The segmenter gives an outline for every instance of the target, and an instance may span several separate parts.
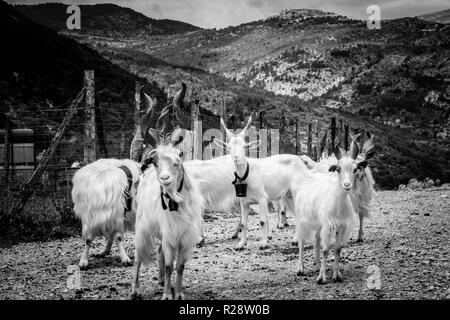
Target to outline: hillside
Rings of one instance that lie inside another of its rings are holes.
[[[444,10],[427,14],[422,15],[418,17],[418,18],[431,22],[445,24],[450,24],[450,9],[446,9],[448,10]]]
[[[266,111],[266,123],[272,128],[279,128],[281,111],[287,115],[287,125],[281,136],[280,152],[295,152],[294,141],[294,120],[300,119],[302,138],[307,123],[317,120],[323,123],[323,130],[332,116],[336,116],[351,124],[352,129],[370,129],[377,137],[378,153],[371,163],[377,181],[382,188],[394,188],[414,177],[439,179],[443,182],[450,181],[450,169],[448,165],[450,154],[446,140],[440,141],[433,136],[422,136],[416,127],[391,125],[368,112],[364,113],[355,108],[364,95],[350,95],[344,107],[333,108],[327,101],[345,101],[336,93],[343,90],[345,83],[358,86],[358,81],[352,82],[371,66],[364,54],[372,54],[371,48],[378,48],[382,56],[398,51],[398,46],[388,50],[380,50],[392,41],[392,37],[402,40],[401,44],[407,46],[410,39],[400,32],[401,21],[391,21],[397,28],[385,28],[390,30],[391,38],[385,39],[387,31],[376,31],[364,45],[363,40],[367,32],[360,22],[334,15],[310,16],[282,19],[275,17],[221,30],[204,30],[182,35],[153,36],[145,35],[123,38],[74,33],[70,35],[73,39],[92,48],[123,72],[124,69],[154,85],[158,84],[172,93],[179,89],[179,82],[183,81],[199,94],[201,106],[217,114],[221,99],[225,100],[229,114],[234,113],[241,120],[251,112]],[[312,97],[296,94],[291,95],[268,88],[264,83],[275,76],[274,72],[279,72],[280,88],[290,88],[297,82],[306,87],[299,91],[310,93]],[[448,74],[443,63],[433,67],[443,72],[444,78],[436,83],[435,90],[441,90]],[[446,38],[436,37],[436,45],[445,50]],[[428,68],[430,53],[424,54],[420,61]],[[131,118],[122,124],[121,130],[132,129]],[[129,106],[132,102],[132,88],[126,89]],[[336,81],[336,85],[325,92],[317,91]],[[370,91],[366,94],[369,107],[372,102],[370,96],[378,96]],[[303,78],[288,74],[294,72],[307,72]],[[110,135],[116,134],[117,128],[107,127]],[[356,51],[349,56],[344,46]],[[281,68],[285,63],[292,63],[292,68]],[[408,61],[414,61],[420,52],[411,57]],[[441,122],[437,122],[436,129],[442,130]],[[435,59],[441,59],[441,52],[434,55]],[[444,116],[448,109],[444,106],[441,111]],[[421,121],[413,113],[410,118]],[[377,58],[378,52],[373,49],[373,55]],[[106,94],[100,101],[109,100]],[[61,67],[56,70],[73,70]],[[390,85],[386,84],[385,89],[389,91]],[[445,28],[437,32],[447,32]],[[112,97],[111,91],[106,92]],[[441,96],[435,101],[440,102]],[[378,65],[384,68],[384,63]]]
[[[36,154],[49,145],[45,138],[52,134],[60,123],[69,105],[83,86],[83,73],[85,69],[95,69],[97,110],[99,119],[103,120],[103,125],[106,133],[105,140],[108,155],[124,156],[128,154],[127,142],[132,136],[134,89],[135,81],[140,81],[145,84],[145,91],[158,99],[160,108],[164,105],[167,96],[155,83],[149,83],[104,59],[95,51],[68,38],[58,35],[55,31],[31,21],[1,0],[0,5],[0,38],[9,45],[2,46],[2,58],[0,62],[0,115],[0,127],[4,128],[7,113],[15,126],[32,128],[36,135]],[[60,153],[62,161],[71,161],[80,160],[82,144],[77,143],[82,136],[84,112],[80,113],[70,126],[65,141],[72,143]]]
[[[92,34],[114,36],[124,35],[127,36],[143,34],[160,35],[183,33],[198,30],[200,28],[187,23],[173,20],[163,19],[159,20],[150,18],[129,8],[122,7],[114,4],[98,4],[94,5],[80,5],[81,17],[81,29],[79,32]],[[39,23],[47,26],[57,31],[68,31],[66,28],[66,21],[69,15],[66,13],[67,5],[58,3],[45,3],[47,4],[29,5],[16,5],[15,8],[29,18]]]
[[[306,102],[318,99],[323,106],[368,115],[380,123],[414,130],[424,138],[430,137],[440,139],[443,144],[448,140],[450,125],[449,110],[450,87],[448,58],[450,54],[450,27],[412,18],[384,21],[381,30],[369,30],[365,23],[334,15],[315,17],[308,16],[294,19],[283,19],[276,17],[219,30],[205,30],[186,35],[140,37],[128,42],[108,39],[89,39],[96,46],[123,47],[140,51],[176,64],[198,68],[227,77],[248,85],[283,95],[296,96]]]

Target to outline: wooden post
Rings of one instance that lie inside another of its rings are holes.
[[[308,124],[307,141],[307,155],[310,157],[314,156],[312,154],[312,123],[310,123]]]
[[[264,111],[260,111],[259,114],[259,129],[257,133],[257,139],[262,141],[260,145],[257,148],[257,153],[256,157],[258,158],[262,158],[262,152],[261,152],[265,145],[263,139],[264,137],[264,140],[267,140],[267,133],[266,135],[262,132],[263,128],[264,116]],[[266,152],[264,152],[264,155],[266,155]]]
[[[7,119],[6,124],[4,140],[4,146],[5,162],[4,160],[5,166],[5,182],[8,183],[9,179],[10,162],[11,158],[11,143],[12,137],[10,125],[11,124],[9,119]]]
[[[317,120],[316,135],[316,159],[314,160],[318,161],[320,159],[322,151],[321,148],[320,133],[321,129],[321,125],[320,121]]]
[[[270,155],[274,155],[279,154],[280,148],[280,143],[281,139],[280,138],[280,134],[279,130],[274,129],[270,129],[272,130],[269,130],[270,136],[270,141],[271,151]]]
[[[193,148],[193,159],[202,160],[202,124],[200,120],[199,122],[199,100],[195,99],[191,109],[191,118],[192,116],[191,125],[191,129],[193,132],[194,137]]]
[[[54,154],[62,138],[64,133],[67,126],[70,122],[77,112],[78,105],[80,104],[83,99],[85,92],[84,87],[81,91],[73,101],[63,121],[60,125],[51,142],[49,148],[45,152],[40,162],[27,183],[22,190],[18,201],[10,211],[15,214],[20,213],[24,207],[28,199],[34,191],[34,186],[39,179],[46,168],[50,160]]]
[[[221,99],[221,103],[220,116],[223,120],[226,125],[227,122],[227,114],[226,105],[224,99]],[[226,141],[227,138],[225,129],[222,127],[220,123],[219,122],[219,127],[222,134],[222,140],[225,141]],[[226,155],[226,151],[227,151],[225,147],[223,147],[223,155]]]
[[[344,142],[344,146],[345,150],[348,150],[349,146],[349,125],[347,124],[345,124]]]
[[[344,143],[345,145],[345,138],[344,134],[345,132],[344,123],[342,118],[340,118],[339,121],[339,127],[340,143],[341,147],[344,147],[345,150],[345,148]]]
[[[301,151],[301,145],[299,135],[299,121],[300,120],[296,119],[295,126],[295,141],[296,151],[296,155],[299,155]]]
[[[69,172],[67,167],[64,168],[66,183],[66,199],[67,201],[70,197],[70,181]]]
[[[330,131],[330,140],[331,142],[329,146],[328,153],[330,156],[334,151],[335,140],[336,134],[336,118],[334,117],[331,118]]]
[[[86,102],[85,116],[86,114],[85,121],[84,150],[84,163],[87,164],[92,162],[96,160],[96,141],[95,118],[95,91],[94,70],[85,70],[84,77],[84,86],[86,91],[85,104]]]
[[[327,141],[327,135],[328,131],[326,130],[321,140],[320,145],[320,152],[322,153],[325,149]]]
[[[286,119],[285,112],[283,109],[283,111],[280,118],[280,126],[279,133],[280,131],[280,136],[284,133],[286,124]]]
[[[140,162],[143,154],[143,145],[144,141],[142,136],[142,132],[140,123],[141,95],[141,91],[143,86],[136,80],[135,87],[135,96],[134,119],[134,134],[130,149],[130,159],[135,161]]]
[[[270,125],[265,118],[266,122],[265,121],[266,126],[266,130],[267,134],[266,133],[267,143],[267,157],[271,156],[272,154],[272,139]],[[265,116],[265,113],[264,114]]]

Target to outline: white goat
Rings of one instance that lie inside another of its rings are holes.
[[[353,144],[350,152],[344,155],[344,151],[337,147],[335,153],[338,163],[329,167],[329,171],[336,172],[334,175],[320,172],[311,172],[310,176],[294,188],[296,217],[296,232],[299,248],[299,261],[297,269],[298,276],[304,274],[303,256],[304,242],[309,241],[315,243],[315,258],[316,268],[319,268],[320,245],[323,250],[323,256],[317,283],[322,284],[326,282],[327,259],[330,247],[332,231],[336,230],[335,244],[334,248],[335,254],[333,276],[334,281],[343,281],[339,266],[341,247],[346,244],[354,224],[355,214],[350,196],[358,169],[357,161],[358,147]]]
[[[235,135],[229,131],[221,118],[221,124],[225,129],[228,139],[227,143],[217,139],[213,140],[220,146],[226,146],[234,163],[235,171],[235,182],[245,182],[247,185],[247,192],[245,197],[240,197],[241,213],[241,240],[236,249],[241,250],[245,247],[247,240],[247,225],[249,206],[251,204],[259,204],[259,209],[261,217],[260,223],[262,231],[262,238],[260,244],[260,249],[267,249],[270,230],[270,226],[267,215],[268,209],[267,205],[269,201],[276,201],[284,198],[287,208],[288,206],[292,212],[294,207],[293,198],[289,196],[292,184],[294,180],[301,180],[304,175],[308,171],[301,160],[295,155],[282,154],[260,159],[250,158],[247,159],[245,155],[245,148],[255,147],[260,144],[260,141],[254,141],[249,143],[245,143],[245,134],[252,120],[250,115],[247,125],[239,134]]]
[[[139,298],[139,272],[141,263],[147,263],[153,260],[154,256],[153,250],[156,245],[156,238],[162,242],[159,248],[159,282],[164,285],[163,299],[172,299],[171,286],[171,276],[173,269],[173,264],[176,257],[177,280],[175,287],[175,299],[185,299],[182,290],[182,278],[185,264],[191,257],[193,248],[200,239],[202,216],[202,204],[203,200],[198,188],[197,182],[192,178],[188,168],[183,165],[180,152],[171,145],[160,145],[149,153],[148,158],[154,166],[145,172],[139,185],[137,195],[137,208],[135,242],[135,260],[133,270],[132,298]]]
[[[353,207],[359,218],[359,228],[357,241],[360,242],[364,241],[363,224],[364,218],[370,217],[371,201],[375,193],[374,188],[375,181],[374,180],[370,169],[367,165],[367,160],[373,156],[374,140],[374,136],[368,133],[368,138],[361,147],[358,142],[359,136],[352,136],[352,144],[357,144],[358,148],[361,152],[356,160],[358,169],[354,178],[354,185],[350,193],[350,197],[352,201]],[[337,165],[338,161],[334,155],[329,157],[324,157],[317,163],[306,155],[299,156],[308,168],[317,172],[328,172],[329,167],[333,165]]]
[[[198,182],[198,186],[204,200],[203,209],[214,212],[220,211],[224,212],[228,211],[235,207],[239,203],[232,182],[231,184],[234,171],[234,164],[229,156],[222,156],[207,160],[188,160],[183,163],[184,167],[188,170],[192,178]],[[237,238],[241,225],[239,221],[232,238]],[[145,157],[143,163],[148,162],[149,157]]]
[[[102,255],[106,255],[110,253],[112,244],[115,238],[118,247],[121,260],[123,264],[129,264],[131,260],[127,255],[123,246],[122,241],[124,232],[134,230],[135,214],[134,210],[126,212],[127,202],[128,198],[135,195],[140,173],[139,164],[131,160],[104,159],[100,159],[79,169],[75,174],[73,178],[72,198],[74,203],[74,211],[76,216],[82,220],[82,237],[85,242],[85,247],[80,259],[79,266],[82,268],[87,268],[88,264],[90,246],[95,237],[100,236],[106,237],[106,246]]]

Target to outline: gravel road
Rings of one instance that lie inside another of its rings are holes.
[[[305,256],[307,275],[299,277],[294,274],[299,250],[290,243],[295,229],[293,218],[288,219],[290,226],[281,230],[275,227],[276,215],[270,214],[274,231],[269,250],[258,250],[259,227],[257,215],[251,215],[249,219],[249,238],[247,248],[243,251],[234,251],[237,241],[229,238],[239,217],[231,214],[217,214],[205,223],[206,242],[204,247],[195,250],[192,261],[187,265],[185,273],[185,291],[187,299],[450,299],[450,186],[421,190],[383,191],[377,193],[374,201],[372,218],[366,222],[364,243],[355,243],[356,228],[352,234],[353,239],[343,251],[341,263],[344,279],[342,283],[329,283],[325,285],[316,285],[311,246],[307,246]],[[79,236],[46,242],[23,243],[0,249],[0,299],[129,299],[131,276],[131,267],[121,266],[115,245],[110,256],[103,258],[92,256],[90,268],[81,272],[81,290],[67,289],[68,266],[77,264],[83,246]],[[143,268],[141,274],[141,286],[144,299],[161,299],[163,289],[157,285],[157,265],[150,265]],[[133,235],[127,235],[125,243],[129,256],[133,256]],[[100,253],[103,247],[103,240],[97,238],[94,242],[92,253]],[[373,280],[379,270],[381,288],[373,290]],[[329,263],[334,258],[331,253]]]

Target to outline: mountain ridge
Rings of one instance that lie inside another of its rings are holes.
[[[171,34],[182,33],[200,30],[201,28],[185,22],[167,19],[154,19],[132,9],[114,4],[104,3],[105,4],[83,5],[79,5],[81,13],[81,30],[76,30],[76,32],[103,35],[124,35],[128,36],[147,33],[150,34]],[[46,4],[22,5],[14,5],[14,8],[26,16],[39,23],[47,26],[57,31],[72,32],[66,29],[66,21],[69,16],[66,12],[68,5],[57,3],[44,3]]]

